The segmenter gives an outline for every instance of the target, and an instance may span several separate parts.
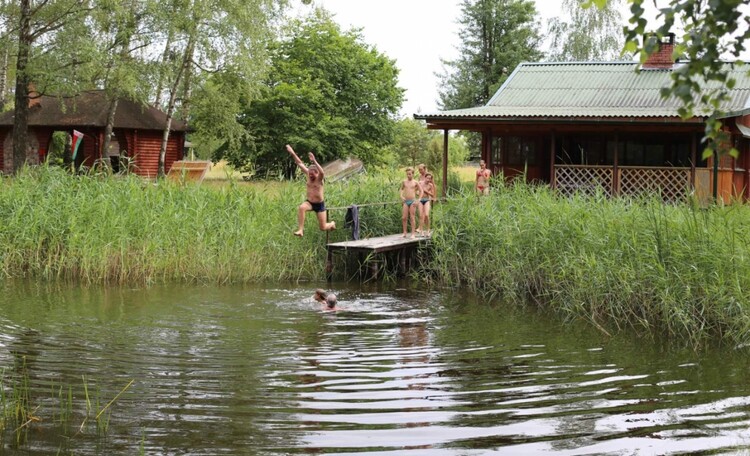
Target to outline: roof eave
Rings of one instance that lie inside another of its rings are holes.
[[[704,118],[700,117],[694,117],[685,121],[681,117],[659,116],[642,116],[616,117],[612,116],[578,117],[535,116],[527,117],[522,116],[506,117],[500,117],[480,116],[476,117],[468,116],[436,116],[422,115],[414,114],[415,120],[423,120],[429,123],[467,122],[480,123],[514,123],[518,122],[535,123],[647,123],[649,122],[663,124],[699,124],[704,122]]]

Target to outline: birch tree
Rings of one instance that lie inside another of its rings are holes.
[[[622,0],[608,0],[599,8],[591,7],[590,0],[562,0],[562,7],[568,18],[554,18],[549,21],[549,28],[550,48],[549,59],[555,61],[599,61],[614,60],[620,57],[624,43],[623,26],[623,20],[619,10]]]
[[[265,57],[266,44],[271,35],[271,20],[284,9],[286,1],[262,0],[175,0],[170,7],[181,9],[179,14],[170,14],[164,17],[164,27],[167,44],[162,55],[167,57],[165,77],[167,126],[164,131],[159,156],[159,175],[163,176],[166,157],[166,149],[173,117],[178,116],[189,123],[191,107],[195,105],[192,94],[198,91],[201,95],[201,103],[198,107],[204,109],[208,104],[227,106],[227,116],[214,119],[213,128],[236,135],[242,130],[232,126],[237,124],[236,114],[241,109],[235,100],[247,95],[259,81],[267,64]],[[211,90],[218,84],[224,86],[224,90]],[[205,136],[211,136],[210,132],[204,131]]]
[[[8,12],[10,5],[9,0],[0,0],[0,112],[4,112],[8,104],[9,84],[9,79],[11,75],[10,67],[13,63],[13,59],[11,53],[11,49],[16,47],[13,38],[13,29]]]
[[[137,50],[146,48],[150,43],[150,36],[153,32],[154,24],[147,21],[157,4],[149,0],[98,0],[97,7],[92,13],[93,22],[97,27],[98,40],[100,44],[97,63],[102,75],[100,83],[104,90],[108,104],[108,111],[104,139],[101,151],[105,155],[109,149],[119,98],[135,99],[142,101],[144,97],[138,95],[147,92],[148,79],[142,77],[146,71],[147,63],[135,54]]]

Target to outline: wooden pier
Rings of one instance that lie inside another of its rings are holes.
[[[414,250],[423,245],[428,245],[431,241],[430,236],[403,237],[402,234],[395,234],[386,236],[364,239],[331,243],[327,243],[327,259],[326,270],[329,281],[331,279],[333,270],[333,252],[353,253],[361,255],[367,255],[370,264],[371,278],[377,278],[379,267],[379,262],[372,257],[376,254],[383,254],[391,252],[397,252],[401,271],[405,273],[408,269]]]

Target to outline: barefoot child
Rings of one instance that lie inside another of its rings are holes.
[[[402,182],[400,190],[400,196],[403,202],[402,213],[402,219],[403,233],[402,237],[407,237],[407,217],[410,218],[412,231],[411,237],[415,238],[415,218],[416,202],[417,198],[422,196],[422,189],[418,181],[413,179],[414,170],[409,166],[406,170],[407,179]]]
[[[427,169],[425,164],[419,164],[417,167],[418,175],[416,177],[420,185],[424,188],[425,183],[426,181]],[[423,204],[419,204],[417,208],[417,216],[420,222],[417,228],[416,233],[421,235],[422,225],[422,220],[424,208]]]
[[[424,183],[421,184],[422,190],[422,195],[419,201],[420,205],[420,222],[418,231],[424,236],[430,236],[430,221],[431,201],[435,198],[436,189],[433,181],[433,177],[431,173],[426,173]]]
[[[484,160],[480,160],[480,169],[476,171],[476,190],[479,195],[489,195],[489,179],[491,175],[491,171],[486,168],[486,163]]]
[[[308,156],[312,164],[309,168],[305,166],[290,145],[286,145],[286,149],[293,158],[297,165],[307,177],[306,186],[306,194],[307,200],[298,207],[298,229],[293,235],[303,237],[304,223],[305,215],[307,211],[312,211],[316,212],[320,230],[325,231],[334,230],[336,227],[335,222],[326,222],[327,216],[324,201],[324,196],[323,183],[324,175],[323,170],[316,160],[312,151]]]

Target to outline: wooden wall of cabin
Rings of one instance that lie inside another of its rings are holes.
[[[29,144],[32,149],[27,155],[27,162],[31,164],[39,164],[45,159],[49,144],[49,136],[52,130],[48,128],[37,128],[29,130]],[[6,173],[10,173],[12,169],[6,169],[6,154],[12,154],[12,130],[8,129],[0,132],[0,172]]]
[[[37,138],[39,146],[38,149],[38,155],[39,163],[43,162],[46,158],[49,148],[51,137],[54,130],[50,128],[35,128],[33,131]]]
[[[127,138],[129,151],[134,167],[133,172],[139,175],[150,178],[156,178],[158,174],[158,166],[162,135],[162,131],[134,131]],[[180,132],[173,132],[168,141],[165,160],[165,173],[168,173],[174,162],[182,158],[182,150],[184,133]]]
[[[724,203],[729,203],[737,199],[747,201],[750,194],[747,189],[750,184],[749,173],[750,175],[750,151],[747,139],[737,136],[734,145],[739,150],[739,156],[735,158],[725,153],[719,157],[717,174],[717,197],[721,199]],[[711,193],[713,196],[714,178],[714,157],[707,159],[707,167],[710,172],[710,185]]]

